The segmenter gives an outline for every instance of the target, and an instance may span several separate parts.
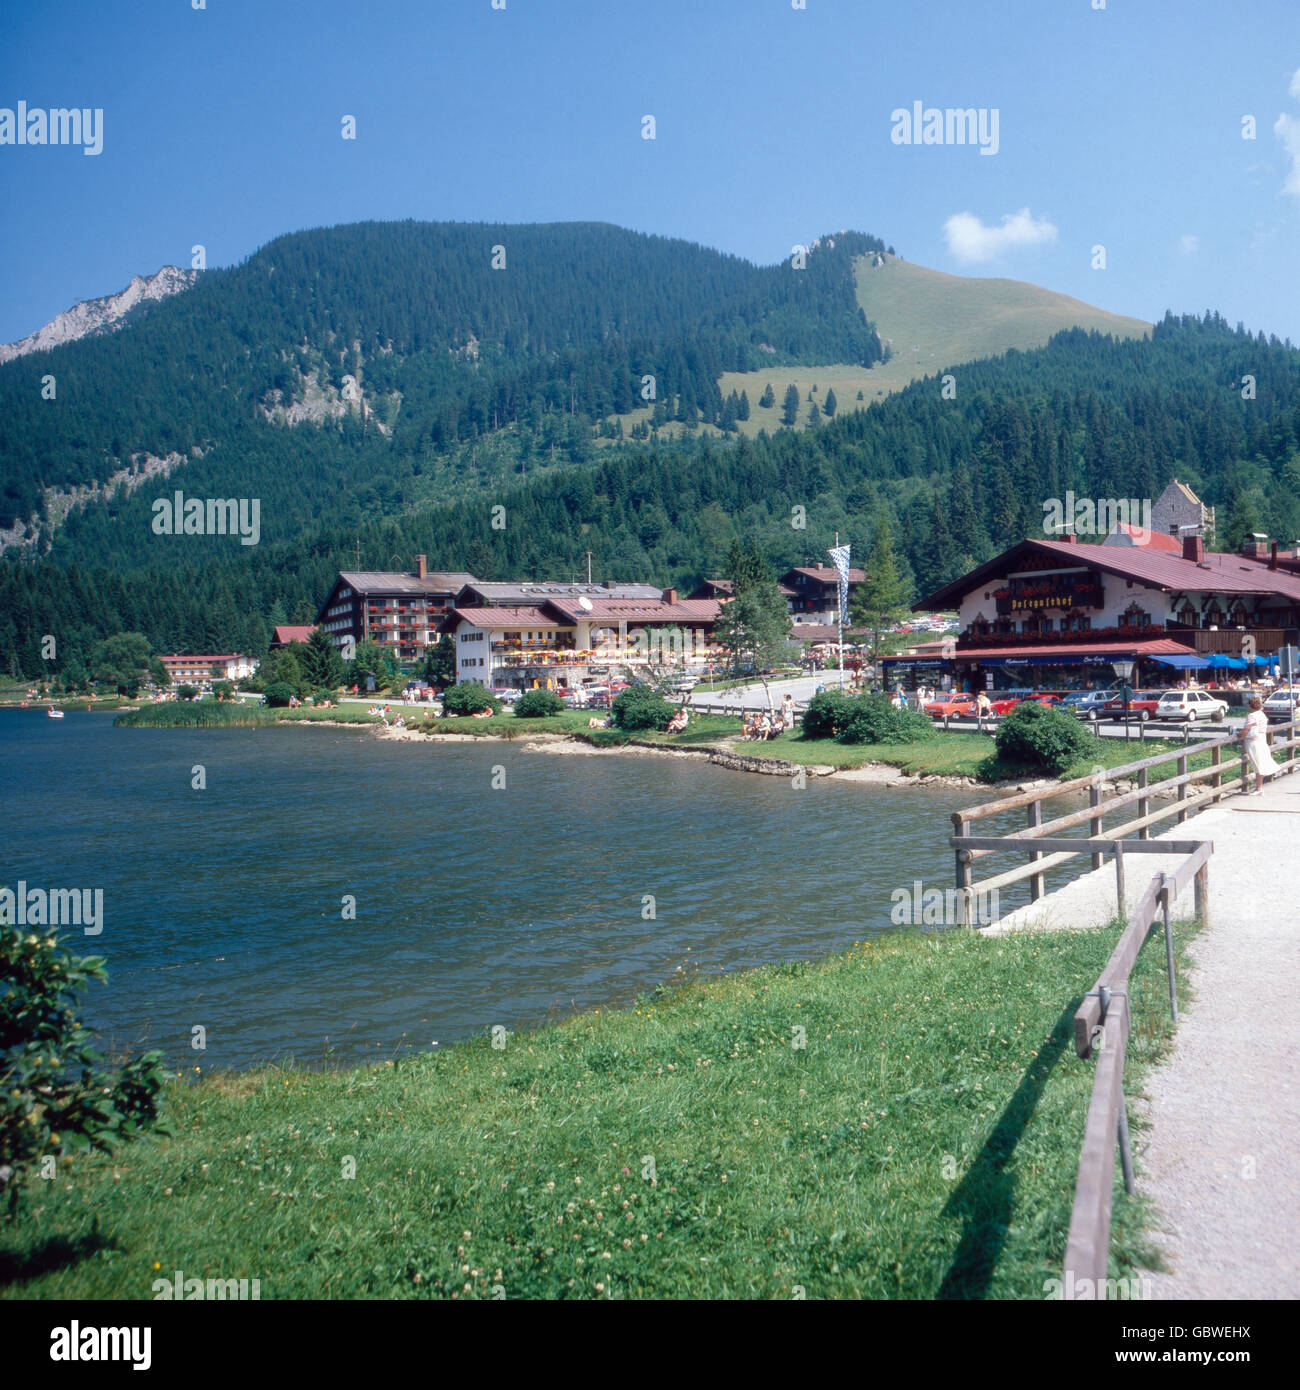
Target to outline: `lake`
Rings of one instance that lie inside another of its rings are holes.
[[[527,752],[498,741],[469,744],[389,742],[341,729],[128,730],[95,711],[48,721],[41,711],[0,711],[0,886],[103,889],[104,930],[93,938],[68,930],[74,950],[106,956],[111,981],[87,997],[86,1016],[110,1048],[161,1046],[173,1066],[240,1067],[271,1060],[354,1062],[449,1043],[500,1024],[511,1030],[579,1010],[623,1003],[661,982],[787,959],[812,959],[891,930],[891,892],[920,878],[927,886],[952,887],[949,811],[984,795],[949,789],[890,789],[811,778],[800,791],[787,779],[731,772],[692,759]],[[190,1049],[195,1026],[206,1029],[206,1051]],[[203,768],[206,788],[193,789],[195,766]]]

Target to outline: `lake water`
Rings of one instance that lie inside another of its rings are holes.
[[[799,791],[785,778],[742,774],[683,759],[525,753],[510,745],[391,742],[334,729],[116,730],[105,713],[0,712],[0,885],[104,889],[104,930],[97,938],[70,931],[75,949],[106,956],[111,982],[90,992],[85,1014],[110,1047],[161,1046],[174,1066],[244,1066],[263,1060],[354,1061],[450,1043],[498,1024],[512,1029],[585,1008],[625,1002],[661,981],[787,959],[812,959],[890,930],[891,891],[919,877],[927,886],[952,887],[949,811],[983,796],[948,790],[896,790],[812,779]],[[189,1047],[195,1025],[206,1028],[206,1052]],[[195,764],[204,767],[206,789],[191,788]],[[344,898],[355,898],[355,920],[344,920]],[[493,789],[494,768],[504,769],[505,787]]]

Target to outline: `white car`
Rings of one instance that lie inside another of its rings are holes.
[[[1300,689],[1284,687],[1272,693],[1263,704],[1263,711],[1270,722],[1290,722],[1297,711],[1297,705],[1300,705]]]
[[[1198,720],[1221,721],[1226,715],[1228,707],[1227,703],[1209,692],[1201,689],[1176,689],[1166,691],[1160,696],[1155,713],[1156,720],[1185,720],[1190,723]]]

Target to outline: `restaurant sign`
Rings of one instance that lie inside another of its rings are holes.
[[[1020,579],[1013,578],[1008,586],[994,592],[998,615],[1050,609],[1100,608],[1104,606],[1103,587],[1094,574],[1062,574]]]

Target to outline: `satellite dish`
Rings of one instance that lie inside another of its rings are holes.
[[[579,606],[586,611],[592,611],[593,607],[591,600],[585,596],[580,596],[578,600]]]

